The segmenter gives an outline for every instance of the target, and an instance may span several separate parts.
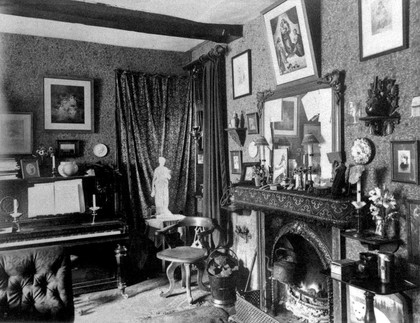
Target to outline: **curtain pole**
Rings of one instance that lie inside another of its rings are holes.
[[[205,62],[209,60],[213,56],[218,56],[224,54],[227,48],[220,45],[217,45],[206,54],[201,55],[199,58],[189,63],[184,66],[183,67],[184,70],[190,70],[194,69],[197,65],[201,65]]]

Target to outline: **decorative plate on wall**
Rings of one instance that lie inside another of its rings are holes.
[[[351,148],[351,154],[355,163],[361,165],[365,165],[369,163],[373,160],[374,154],[374,145],[372,141],[367,138],[357,138],[354,142]]]
[[[99,157],[103,157],[107,155],[108,151],[108,147],[105,145],[101,143],[98,144],[93,147],[93,152],[95,156]]]

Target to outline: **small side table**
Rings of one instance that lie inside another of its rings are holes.
[[[330,271],[326,270],[321,273],[335,280],[345,284],[365,291],[366,307],[365,315],[364,320],[365,323],[375,323],[376,321],[374,310],[374,295],[387,295],[394,294],[402,292],[409,290],[418,288],[416,285],[406,280],[400,279],[395,279],[390,283],[382,283],[378,280],[372,279],[367,280],[363,279],[352,278],[347,280],[339,279],[330,275]]]

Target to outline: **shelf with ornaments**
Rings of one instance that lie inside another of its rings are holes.
[[[359,118],[359,120],[364,122],[367,127],[369,127],[369,131],[371,135],[380,136],[386,136],[392,134],[396,124],[399,124],[400,120],[400,114],[395,110],[398,108],[399,92],[399,87],[396,83],[396,79],[391,79],[386,77],[382,80],[375,76],[374,82],[370,84],[370,88],[368,90],[368,96],[366,110],[367,116]]]
[[[244,117],[242,112],[241,114],[241,118],[238,117],[237,113],[234,113],[232,119],[230,120],[229,127],[225,129],[229,134],[232,139],[240,146],[242,147],[244,144],[246,137],[247,128],[244,127]]]

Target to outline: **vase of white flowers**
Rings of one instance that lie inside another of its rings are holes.
[[[371,204],[369,209],[372,216],[372,218],[375,222],[375,234],[379,235],[384,238],[394,238],[396,234],[396,230],[391,230],[390,226],[396,224],[396,219],[398,215],[397,211],[393,211],[396,207],[396,202],[394,196],[386,189],[382,190],[377,187],[369,192]]]

